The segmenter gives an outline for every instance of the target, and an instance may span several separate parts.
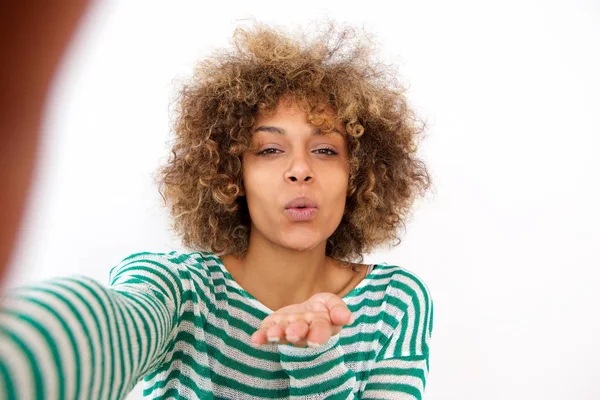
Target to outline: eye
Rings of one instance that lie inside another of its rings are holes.
[[[323,148],[315,150],[315,152],[319,152],[318,154],[326,155],[330,155],[330,156],[339,154],[336,151],[331,148],[325,147],[327,148]],[[281,150],[274,148],[266,148],[256,153],[257,156],[263,155],[267,155],[276,154],[277,151],[281,151]]]
[[[279,151],[281,150],[274,148],[267,148],[262,150],[255,154],[258,155],[264,155],[275,154],[274,152],[270,152],[270,150]]]
[[[322,148],[314,151],[320,152],[321,151],[325,151],[324,153],[320,153],[318,154],[331,155],[337,155],[337,152],[331,148],[325,147],[327,148]]]

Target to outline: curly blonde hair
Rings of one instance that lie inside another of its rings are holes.
[[[192,77],[178,92],[174,125],[175,138],[168,163],[158,170],[157,181],[162,198],[169,202],[174,229],[186,247],[194,250],[243,255],[248,248],[250,233],[250,219],[243,184],[243,154],[252,149],[252,127],[258,115],[273,113],[280,99],[291,97],[306,112],[308,121],[327,132],[334,124],[326,111],[333,110],[336,118],[345,126],[348,143],[349,179],[345,210],[340,224],[327,241],[326,255],[338,260],[362,262],[364,253],[395,238],[401,241],[397,235],[399,226],[403,227],[416,196],[425,194],[430,185],[430,177],[423,162],[416,157],[418,139],[425,126],[408,106],[394,69],[371,59],[375,42],[357,38],[356,29],[349,27],[338,28],[330,20],[312,41],[305,33],[285,34],[278,28],[259,23],[250,28],[236,28],[233,35],[233,51],[220,50],[198,64]]]

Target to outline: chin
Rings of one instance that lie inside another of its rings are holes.
[[[322,242],[314,241],[314,237],[312,240],[299,240],[301,239],[295,240],[285,240],[280,242],[281,246],[297,251],[307,251],[312,250],[317,247]]]

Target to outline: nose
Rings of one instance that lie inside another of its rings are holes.
[[[295,155],[291,159],[289,167],[285,173],[285,177],[286,181],[292,182],[301,181],[306,182],[314,180],[314,174],[310,165],[307,161],[305,154]]]

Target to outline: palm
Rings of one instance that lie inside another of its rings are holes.
[[[278,313],[287,314],[299,314],[307,312],[325,312],[328,316],[329,312],[326,304],[326,300],[328,293],[317,293],[310,298],[304,302],[287,306],[277,310]]]
[[[351,313],[341,298],[331,293],[317,293],[304,302],[287,306],[282,308],[265,318],[261,327],[252,337],[254,343],[258,345],[268,343],[268,338],[279,338],[278,344],[292,343],[296,346],[306,346],[309,341],[314,343],[321,344],[327,341],[330,337],[339,333],[344,325],[351,319]]]

